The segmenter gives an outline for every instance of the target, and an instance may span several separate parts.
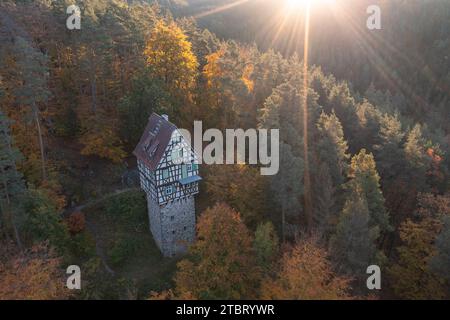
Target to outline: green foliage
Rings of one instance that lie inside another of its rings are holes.
[[[156,112],[160,114],[166,112],[169,97],[162,84],[159,80],[153,78],[151,72],[142,72],[133,80],[133,90],[119,102],[118,110],[121,120],[121,128],[120,130],[122,139],[130,146],[136,146],[152,112]]]
[[[66,226],[63,222],[55,204],[45,191],[38,189],[31,189],[29,198],[25,205],[26,211],[28,214],[24,226],[25,231],[33,241],[41,242],[48,240],[51,246],[57,249],[58,253],[62,254],[67,254],[66,250],[68,246],[69,234]]]
[[[77,260],[85,258],[90,258],[96,255],[95,247],[95,240],[89,232],[85,231],[72,236],[71,237],[68,246],[72,254]]]
[[[350,180],[347,184],[347,188],[351,196],[355,194],[360,194],[366,199],[370,217],[369,226],[373,227],[375,226],[379,228],[380,232],[390,231],[392,227],[390,226],[388,213],[385,207],[385,202],[379,183],[380,178],[376,169],[376,165],[373,155],[369,153],[368,154],[364,148],[359,153],[352,158],[349,173]]]
[[[340,186],[344,181],[348,166],[347,160],[351,157],[347,154],[348,146],[344,138],[344,132],[341,123],[334,112],[329,115],[322,113],[317,124],[320,136],[320,141],[317,147],[320,158],[327,164],[330,169],[330,173],[332,177],[334,186]]]
[[[105,271],[100,258],[96,257],[90,259],[80,267],[83,271],[82,288],[79,298],[93,300],[117,300],[131,298],[127,296],[127,281],[121,277],[116,277]]]
[[[147,217],[146,213],[147,209],[145,195],[143,192],[138,192],[132,191],[121,194],[110,199],[106,204],[106,213],[110,219],[125,229],[143,230]]]
[[[142,237],[137,236],[131,233],[127,234],[120,234],[116,235],[115,241],[113,246],[111,250],[109,250],[108,254],[111,261],[116,266],[121,264],[125,262],[127,258],[132,257],[142,249],[149,246],[143,241]]]
[[[50,95],[47,82],[48,80],[48,57],[31,45],[28,41],[21,37],[17,37],[15,43],[15,55],[17,59],[17,71],[20,78],[20,84],[16,89],[15,94],[21,104],[25,105],[33,109],[32,111],[38,107],[37,104],[47,101]]]
[[[146,201],[143,193],[139,192],[129,192],[117,196],[109,200],[106,205],[106,214],[113,224],[115,234],[112,246],[108,251],[108,255],[111,261],[115,265],[122,265],[127,259],[135,256],[139,252],[143,250],[149,250],[149,244],[146,235],[148,231],[148,221]]]
[[[450,286],[450,216],[442,217],[443,221],[443,226],[441,231],[439,235],[437,236],[436,241],[437,255],[433,258],[431,262],[431,266],[432,270],[447,280],[447,282]]]
[[[369,265],[378,264],[377,257],[376,241],[379,236],[379,231],[378,227],[374,227],[369,224],[370,218],[369,209],[367,203],[363,194],[352,194],[350,199],[346,203],[340,217],[336,230],[336,234],[331,238],[330,243],[331,253],[340,270],[341,270],[349,276],[360,280],[364,278],[366,274],[366,270]]]
[[[10,121],[0,109],[0,226],[3,231],[8,232],[13,229],[17,244],[21,247],[21,242],[18,229],[22,226],[25,217],[25,213],[21,204],[26,193],[26,189],[22,175],[17,169],[16,165],[22,158],[21,152],[12,146],[13,143],[10,131]]]
[[[270,221],[259,225],[258,226],[255,232],[255,236],[253,245],[255,252],[258,265],[264,269],[268,270],[277,257],[279,248],[279,241],[273,225]]]
[[[314,212],[313,220],[314,224],[314,229],[318,232],[320,236],[327,238],[333,233],[333,230],[337,223],[340,204],[338,202],[341,198],[337,193],[332,180],[328,166],[324,163],[320,163],[317,171],[314,176],[314,184],[313,186],[314,190],[313,194],[314,200],[313,202]]]

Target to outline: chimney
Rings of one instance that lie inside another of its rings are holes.
[[[167,121],[169,121],[169,116],[167,114],[163,114],[162,117],[163,118]]]

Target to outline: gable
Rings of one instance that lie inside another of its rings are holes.
[[[151,170],[155,171],[163,157],[172,138],[172,134],[175,130],[178,131],[175,125],[171,123],[163,117],[155,113],[150,116],[148,123],[140,140],[133,153],[133,154]]]
[[[168,167],[185,163],[187,164],[192,163],[198,163],[198,158],[190,144],[178,129],[175,129],[172,133],[171,138],[157,167],[157,169]]]

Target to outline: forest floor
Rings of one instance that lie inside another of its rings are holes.
[[[138,197],[139,205],[135,208],[133,202],[126,199],[130,195],[142,194],[140,190],[134,157],[129,157],[119,164],[115,164],[96,158],[80,156],[78,145],[60,145],[58,153],[59,167],[63,172],[66,179],[62,179],[63,188],[68,200],[68,206],[63,214],[64,218],[75,212],[83,212],[86,219],[86,230],[93,242],[95,256],[101,259],[104,268],[112,277],[131,280],[137,289],[139,298],[148,298],[151,291],[159,292],[174,286],[172,282],[176,269],[176,264],[183,257],[175,258],[164,258],[161,254],[153,239],[148,226],[147,206],[145,202],[145,197]],[[207,208],[210,204],[202,183],[200,183],[200,194],[196,196],[196,208],[197,216]],[[127,208],[131,207],[133,224],[127,221]],[[119,246],[123,246],[119,263],[116,252]],[[115,211],[113,217],[110,211]]]
[[[143,221],[144,228],[134,226],[130,229],[122,224],[120,220],[112,219],[106,208],[110,203],[110,201],[119,200],[123,193],[136,192],[128,190],[117,194],[84,209],[87,229],[93,236],[95,243],[96,255],[101,259],[106,270],[115,277],[130,280],[133,282],[138,291],[139,298],[148,298],[151,291],[158,292],[171,287],[171,282],[176,269],[177,259],[164,258],[161,254],[153,239],[149,230],[147,221]],[[124,243],[125,249],[118,263],[114,252],[118,243]],[[138,249],[132,248],[127,250],[128,239],[135,239],[138,243]],[[140,216],[147,216],[146,211]]]

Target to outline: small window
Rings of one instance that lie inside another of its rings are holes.
[[[162,174],[163,179],[165,179],[169,178],[169,169],[163,169]]]
[[[181,170],[182,168],[182,177],[183,179],[188,177],[188,166],[186,165],[182,165]]]
[[[192,164],[187,164],[187,169],[190,173],[192,170]]]
[[[176,217],[172,216],[171,215],[171,219],[170,217],[171,221],[174,221],[174,218]]]
[[[173,191],[172,186],[169,186],[165,188],[165,194],[168,195],[172,194]]]
[[[197,163],[193,163],[192,166],[192,170],[194,171],[198,170],[198,164]]]
[[[185,232],[187,229],[187,227],[185,225],[183,229],[184,229]]]
[[[177,233],[176,232],[174,229],[172,232],[173,235]]]
[[[179,152],[179,157],[182,158],[184,156],[183,149],[180,149]]]

